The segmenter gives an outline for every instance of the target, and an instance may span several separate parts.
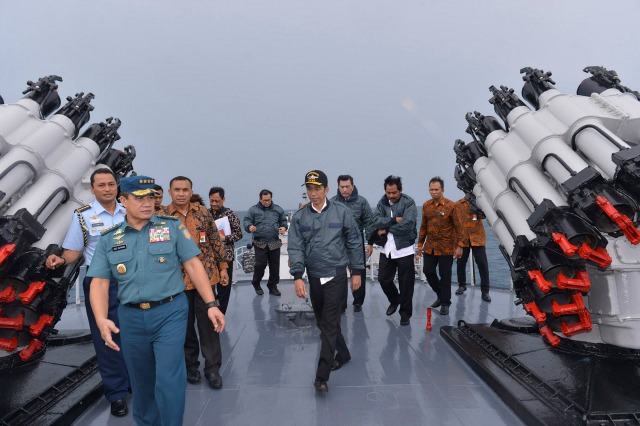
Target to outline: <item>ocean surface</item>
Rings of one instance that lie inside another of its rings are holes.
[[[501,288],[510,288],[511,284],[509,268],[507,263],[499,249],[499,241],[485,221],[484,223],[487,239],[486,248],[490,273],[490,283],[492,287]],[[243,238],[236,244],[236,248],[251,243],[251,234],[243,232]],[[452,276],[452,281],[457,281],[456,265],[454,261]],[[235,211],[242,223],[246,211]],[[480,278],[476,267],[476,285],[480,285]],[[467,278],[468,284],[471,280]],[[420,224],[418,222],[418,229]],[[290,210],[284,210],[287,212]]]

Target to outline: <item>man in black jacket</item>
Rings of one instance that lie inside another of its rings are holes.
[[[381,247],[378,277],[381,287],[388,299],[390,304],[386,312],[389,317],[400,307],[401,326],[409,325],[412,314],[412,302],[415,280],[414,253],[415,255],[414,245],[417,234],[416,226],[417,210],[414,200],[410,197],[402,193],[402,182],[399,176],[388,176],[384,181],[385,194],[378,203],[376,208],[377,222],[374,237],[381,238],[377,245]],[[393,282],[397,270],[398,276],[398,288]]]
[[[290,260],[290,272],[294,277],[294,285],[297,296],[307,298],[307,290],[302,277],[306,269],[310,286],[310,296],[317,324],[321,334],[321,348],[314,385],[317,391],[328,392],[327,381],[332,370],[336,370],[352,358],[341,331],[340,324],[342,303],[347,292],[347,267],[352,269],[352,290],[357,290],[361,286],[360,271],[364,269],[363,243],[362,238],[349,209],[340,203],[327,200],[328,186],[326,175],[322,171],[314,170],[305,174],[305,183],[310,203],[296,212],[293,217],[290,229],[288,243],[288,252]]]

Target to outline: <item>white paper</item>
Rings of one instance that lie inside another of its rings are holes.
[[[231,234],[230,222],[226,216],[219,219],[215,220],[215,223],[217,227],[219,232],[224,233],[225,237]]]

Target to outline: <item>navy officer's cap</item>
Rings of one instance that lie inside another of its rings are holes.
[[[137,197],[142,197],[151,194],[155,194],[156,192],[154,188],[155,183],[155,179],[145,176],[137,175],[139,176],[133,176],[125,177],[120,180],[120,188],[121,192],[125,192],[133,195]]]

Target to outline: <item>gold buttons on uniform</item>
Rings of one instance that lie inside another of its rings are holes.
[[[116,269],[119,274],[125,274],[127,270],[125,265],[121,263],[117,265]]]

